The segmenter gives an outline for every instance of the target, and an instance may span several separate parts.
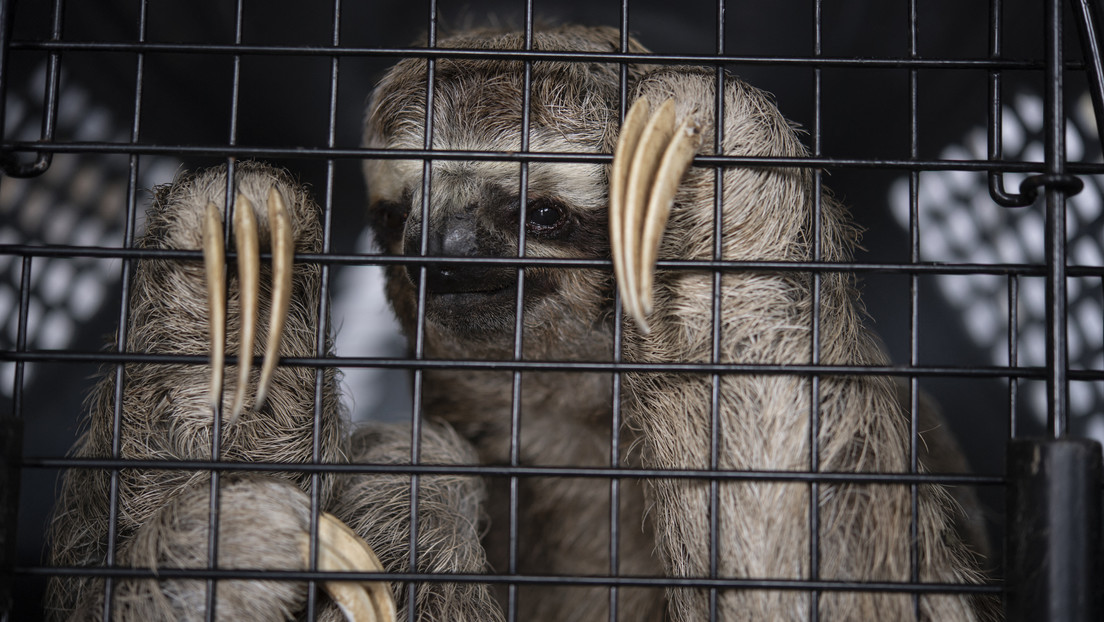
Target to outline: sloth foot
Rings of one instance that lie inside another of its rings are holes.
[[[241,318],[240,326],[239,377],[228,423],[233,424],[241,414],[251,371],[253,346],[256,334],[260,264],[257,217],[253,203],[243,194],[239,193],[233,206],[233,230],[237,256]],[[272,302],[269,323],[269,337],[265,348],[254,408],[259,410],[265,400],[278,359],[278,354],[291,300],[294,243],[291,221],[285,200],[277,188],[271,187],[267,197],[267,213],[271,236],[272,274]],[[227,293],[222,216],[215,203],[208,203],[203,222],[203,251],[207,285],[212,372],[209,389],[212,412],[216,411],[222,393],[225,358]],[[318,569],[323,571],[382,572],[383,567],[367,543],[333,515],[324,512],[319,521]],[[334,581],[323,582],[323,587],[351,622],[393,622],[396,609],[386,582]],[[310,535],[301,532],[298,543],[305,562],[310,562]]]
[[[645,317],[652,312],[653,282],[659,245],[678,186],[701,143],[701,127],[695,119],[688,117],[676,126],[674,100],[668,99],[652,116],[648,101],[640,98],[631,108],[622,127],[615,150],[610,182],[610,240],[615,273],[625,309],[645,335],[650,331]]]

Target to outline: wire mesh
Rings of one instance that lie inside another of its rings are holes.
[[[128,568],[115,564],[118,475],[123,468],[210,472],[212,492],[226,473],[294,471],[311,475],[311,541],[317,543],[320,477],[327,473],[410,475],[412,517],[418,513],[419,477],[472,474],[507,483],[509,506],[507,566],[485,575],[403,574],[402,582],[483,582],[505,586],[505,617],[518,620],[518,586],[550,584],[609,588],[609,620],[618,620],[618,590],[633,587],[689,587],[709,589],[715,619],[717,591],[728,589],[840,590],[1004,594],[1001,546],[994,546],[988,585],[946,585],[921,582],[915,518],[920,486],[935,483],[978,489],[995,543],[1003,536],[1004,442],[1039,434],[1104,437],[1104,278],[1100,61],[1089,3],[1051,3],[1048,16],[1036,3],[997,0],[971,7],[935,0],[859,3],[688,2],[679,14],[656,2],[556,7],[558,19],[618,24],[621,50],[604,54],[532,50],[531,41],[543,8],[528,3],[488,7],[526,34],[523,49],[495,52],[437,48],[440,31],[465,25],[458,8],[434,1],[421,8],[388,3],[371,7],[335,0],[324,9],[290,2],[215,2],[182,8],[144,0],[102,3],[0,3],[0,117],[4,131],[0,147],[0,260],[5,275],[0,297],[0,381],[4,395],[5,499],[13,502],[4,537],[10,619],[38,619],[44,583],[49,576],[103,576],[107,595],[124,576],[206,579],[206,619],[213,619],[219,579],[311,580],[306,618],[318,612],[314,584],[332,573],[218,569],[218,538],[209,538],[207,570]],[[729,71],[775,93],[782,111],[806,128],[807,158],[698,155],[695,165],[716,170],[714,260],[660,260],[660,269],[712,271],[714,292],[712,354],[708,363],[623,361],[621,314],[616,313],[612,360],[579,362],[527,359],[523,354],[525,268],[612,270],[609,259],[534,258],[525,254],[528,166],[534,163],[610,163],[612,154],[553,153],[531,149],[527,97],[520,152],[434,150],[430,117],[422,150],[361,148],[363,102],[383,69],[402,58],[426,59],[432,102],[435,65],[441,59],[504,58],[523,62],[527,86],[534,62],[621,63],[621,116],[626,113],[630,32],[654,47],[648,63],[713,67],[719,84]],[[311,185],[322,210],[323,250],[296,256],[296,261],[321,266],[322,299],[315,356],[282,358],[282,364],[317,369],[313,460],[295,465],[219,461],[220,418],[215,417],[211,460],[122,460],[123,370],[128,363],[208,364],[207,357],[127,351],[128,296],[136,260],[201,261],[201,252],[137,249],[146,191],[186,169],[258,158],[288,167]],[[818,576],[818,505],[809,503],[811,577],[805,580],[723,577],[718,570],[718,485],[733,481],[798,482],[812,487],[844,482],[909,486],[913,508],[910,582],[825,581]],[[518,256],[471,259],[431,256],[423,233],[421,257],[381,255],[364,235],[362,160],[411,159],[426,161],[421,211],[429,214],[430,161],[502,161],[520,164]],[[817,296],[823,274],[857,274],[874,324],[896,363],[858,367],[821,362],[819,297],[813,306],[811,363],[802,365],[724,362],[720,355],[721,275],[749,271],[807,273]],[[360,290],[386,266],[405,265],[421,271],[418,309],[425,310],[426,269],[466,263],[517,269],[514,351],[510,360],[436,360],[424,355],[424,312],[406,351],[387,310],[367,320],[354,314]],[[803,167],[815,172],[814,251],[808,262],[734,261],[721,259],[722,171],[728,167]],[[710,481],[710,575],[691,579],[620,575],[621,486],[651,477]],[[518,571],[520,483],[528,478],[588,478],[609,483],[609,574],[604,576],[553,576]],[[904,379],[911,416],[909,473],[832,474],[818,469],[820,379],[869,375]],[[809,378],[811,455],[807,472],[720,470],[720,380],[730,374],[780,374]],[[658,371],[709,374],[713,382],[709,469],[626,469],[621,373]],[[509,461],[499,465],[428,466],[419,460],[424,373],[445,368],[512,373]],[[542,371],[613,375],[608,465],[527,465],[521,450],[523,374]],[[103,567],[54,567],[44,563],[44,527],[61,470],[104,469],[112,474],[108,544]],[[353,416],[411,421],[414,439],[408,464],[326,464],[319,447],[323,377],[326,368],[345,370],[359,402]],[[113,455],[95,459],[65,456],[77,433],[89,376],[104,365],[116,375]],[[974,472],[921,473],[918,411],[925,390],[941,402],[973,463]],[[842,196],[866,228],[865,250],[854,263],[822,260],[820,184]],[[373,321],[385,328],[343,347],[341,335]],[[217,532],[220,495],[212,493],[208,526]],[[417,521],[411,522],[409,567],[416,568]],[[352,573],[352,579],[394,578],[381,573]],[[101,349],[102,336],[117,328],[111,346]],[[111,618],[114,599],[107,597],[102,616]],[[325,345],[337,333],[337,354]]]

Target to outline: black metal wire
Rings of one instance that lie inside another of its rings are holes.
[[[722,375],[715,373],[711,375],[709,450],[709,469],[718,470],[720,466],[721,426],[721,403]],[[719,577],[719,552],[721,535],[719,482],[711,479],[709,493],[709,578]],[[710,362],[720,364],[724,325],[721,321],[723,300],[722,277],[720,271],[712,274],[711,341]],[[723,258],[724,241],[723,237],[724,169],[716,168],[713,177],[713,243],[712,256],[716,261]],[[725,70],[719,66],[714,69],[714,153],[724,153],[725,127]],[[717,0],[717,34],[716,55],[724,55],[725,31],[725,0]],[[709,616],[711,620],[717,620],[718,594],[716,588],[709,588]]]
[[[309,536],[310,547],[308,563],[308,570],[317,570],[319,550],[318,530],[321,513],[321,473],[313,472],[310,481],[310,511]],[[325,369],[319,366],[315,372],[311,459],[314,464],[322,464],[322,413],[324,405]],[[322,228],[322,255],[330,251],[332,243],[332,216],[334,201],[334,160],[330,159],[326,161],[326,183],[321,220]],[[337,137],[337,123],[339,72],[339,57],[333,56],[330,65],[330,86],[326,146],[334,147]],[[322,358],[326,356],[330,331],[329,320],[330,296],[320,296],[317,314],[318,322],[315,335],[316,345],[315,357]],[[317,618],[317,582],[311,580],[308,584],[307,620],[312,622]],[[335,47],[340,44],[341,0],[333,0],[332,42]],[[320,287],[323,292],[330,291],[331,271],[329,266],[322,265],[320,271]],[[413,516],[417,516],[415,506]],[[416,552],[416,547],[412,546],[412,551]]]
[[[540,586],[555,585],[590,587],[667,587],[721,589],[743,589],[851,591],[930,594],[999,594],[1001,586],[937,583],[834,581],[814,581],[775,579],[748,579],[726,578],[722,579],[663,577],[619,577],[521,574],[380,573],[376,572],[319,572],[239,569],[199,570],[168,568],[154,570],[139,568],[108,568],[19,566],[16,572],[32,575],[78,576],[160,579],[202,579],[210,577],[220,580],[242,579],[249,580],[317,581],[326,580],[357,581],[388,581],[397,577],[410,582],[424,583],[438,582],[536,585]]]
[[[807,56],[687,54],[655,54],[527,50],[499,50],[491,51],[465,48],[425,47],[382,48],[378,47],[285,46],[275,45],[187,43],[131,43],[119,42],[14,40],[9,45],[10,50],[54,53],[67,52],[182,54],[261,56],[330,57],[336,54],[342,57],[378,57],[398,60],[404,58],[580,62],[652,63],[666,65],[751,65],[838,68],[891,69],[1022,70],[1041,70],[1045,62],[1037,60],[1006,60],[958,58],[863,58],[826,56],[814,59]],[[1084,70],[1083,61],[1067,61],[1066,69],[1076,71]]]
[[[912,376],[908,378],[909,456],[909,473],[919,472],[919,443],[920,439],[919,420],[918,387],[917,378]],[[909,525],[909,577],[912,582],[919,581],[920,556],[919,547],[919,510],[918,487],[914,484],[909,487],[910,516]],[[918,193],[920,180],[918,171],[912,169],[909,173],[909,229],[910,261],[917,264],[920,260],[919,204]],[[909,364],[915,367],[919,362],[919,278],[913,273],[909,278]],[[919,155],[918,90],[918,71],[911,68],[908,73],[909,124],[909,156],[916,159]],[[918,20],[916,0],[909,0],[908,11],[908,51],[910,59],[918,58]],[[918,595],[913,594],[913,617],[920,619],[920,600]]]
[[[819,508],[820,482],[811,482],[809,489],[809,537],[810,579],[815,581],[820,579],[820,536],[821,522]],[[809,467],[812,473],[820,472],[820,376],[813,376],[808,379],[810,384]],[[823,171],[818,169],[813,172],[812,257],[813,262],[820,262],[823,258]],[[821,363],[821,273],[811,273],[812,307],[810,333],[811,345],[810,362],[813,366]],[[823,132],[822,105],[823,71],[819,66],[813,69],[813,88],[812,155],[817,158],[822,155],[822,138]],[[822,54],[823,20],[823,6],[821,0],[814,2],[814,29],[813,56],[819,58]],[[818,590],[810,593],[810,622],[818,622],[820,594]]]

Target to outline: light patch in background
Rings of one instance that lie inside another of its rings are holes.
[[[128,158],[56,154],[44,175],[30,179],[0,178],[0,244],[33,244],[122,248],[129,173]],[[32,259],[25,331],[28,350],[70,350],[81,328],[108,303],[107,294],[121,278],[121,261],[112,259],[39,257]],[[352,357],[404,357],[405,341],[383,294],[383,269],[377,266],[344,269],[337,274],[333,309],[337,351]],[[345,368],[344,375],[345,398],[354,419],[410,420],[411,404],[407,371],[375,368]],[[128,142],[130,135],[115,124],[108,109],[92,104],[86,91],[62,78],[57,121],[57,134],[82,141]],[[9,90],[4,135],[14,140],[38,140],[46,74],[44,66],[22,88]],[[19,301],[24,259],[0,249],[0,349],[15,351],[20,328]],[[147,190],[172,181],[180,171],[180,162],[174,158],[142,157],[139,171],[137,232],[143,231]],[[15,389],[15,362],[0,362],[0,397],[11,398]],[[374,252],[370,233],[366,230],[358,243],[359,252]],[[24,366],[23,386],[27,386],[36,378],[36,365]]]
[[[963,171],[921,171],[917,191],[921,260],[927,262],[995,264],[1044,264],[1044,235],[1043,200],[1028,208],[1002,208],[990,199],[986,174]],[[965,330],[977,346],[987,352],[992,365],[1045,366],[1045,302],[1044,281],[1042,277],[1019,278],[1017,361],[1009,361],[1008,278],[994,275],[955,275],[935,278],[941,294],[963,319]],[[1067,280],[1070,368],[1076,370],[1104,370],[1104,304],[1101,279],[1071,277]],[[1067,236],[1068,266],[1104,267],[1104,205],[1101,182],[1096,176],[1084,176],[1085,189],[1067,202]],[[1043,161],[1043,101],[1035,94],[1019,93],[1003,109],[1003,156],[1009,160]],[[1069,406],[1073,432],[1104,442],[1104,382],[1071,381],[1069,392]],[[1086,145],[1097,145],[1095,120],[1088,95],[1084,95],[1066,124],[1067,157],[1071,161],[1100,161],[1100,151],[1086,152]],[[949,146],[939,155],[941,160],[987,160],[987,135],[984,127],[975,127],[960,144]],[[889,199],[893,217],[906,230],[910,220],[910,190],[907,176],[892,183]],[[1023,406],[1039,423],[1046,420],[1045,382],[1022,382]],[[1005,189],[1017,193],[1025,174],[1004,174]]]
[[[30,179],[0,178],[0,244],[32,244],[122,248],[129,172],[127,158],[64,154],[56,154],[44,175]],[[62,350],[71,348],[80,327],[104,307],[107,292],[122,277],[120,260],[36,257],[31,260],[30,285],[25,331],[28,350]],[[62,78],[57,115],[57,134],[81,141],[128,142],[129,133],[116,127],[108,110],[90,103],[87,92]],[[39,139],[46,71],[42,67],[21,89],[9,89],[4,136],[23,141]],[[25,259],[0,251],[0,349],[15,351],[20,327],[19,298]],[[143,156],[139,170],[138,192],[172,181],[180,164],[173,158]],[[15,362],[0,363],[0,396],[11,398],[15,389]],[[36,376],[36,365],[24,366],[23,384],[28,385]],[[138,207],[139,231],[145,210]]]
[[[406,341],[402,336],[399,324],[384,295],[384,269],[380,266],[344,267],[337,275],[334,291],[332,315],[335,333],[335,353],[340,356],[398,358],[407,356]],[[412,409],[411,390],[408,370],[374,367],[344,367],[343,372],[343,394],[353,422],[370,420],[385,421],[410,421]],[[358,238],[356,251],[363,254],[378,252],[370,230],[365,229]]]

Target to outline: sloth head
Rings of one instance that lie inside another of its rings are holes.
[[[517,259],[523,242],[525,258],[608,258],[606,165],[592,162],[530,162],[527,166],[499,159],[465,156],[430,160],[374,159],[365,162],[371,219],[378,243],[387,254],[443,258],[388,269],[388,294],[409,336],[414,334],[419,284],[425,279],[425,320],[431,356],[438,337],[471,355],[480,352],[508,353],[513,349],[519,280],[517,263],[478,262],[487,258]],[[508,152],[609,153],[617,133],[620,90],[619,65],[612,63],[533,62],[526,103],[526,71],[522,60],[444,59],[433,63],[432,118],[427,120],[427,60],[404,59],[386,74],[370,98],[365,143],[370,148]],[[609,271],[528,265],[521,279],[525,352],[537,353],[538,344],[579,342],[609,319],[613,284]],[[534,33],[533,49],[616,53],[620,36],[615,29],[570,27]],[[442,48],[525,49],[522,34],[478,31],[440,40]],[[634,41],[632,51],[644,51]]]

